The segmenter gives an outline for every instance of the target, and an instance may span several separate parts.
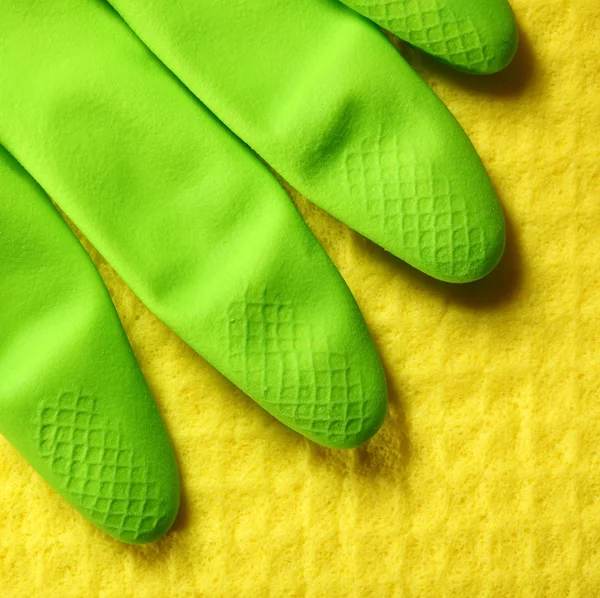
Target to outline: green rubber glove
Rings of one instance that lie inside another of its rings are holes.
[[[60,494],[94,524],[119,540],[135,543],[150,542],[169,530],[179,506],[179,482],[176,463],[170,442],[103,283],[82,247],[34,180],[0,147],[0,192],[3,198],[0,213],[0,305],[0,431],[40,474]]]
[[[437,278],[452,282],[467,282],[483,277],[497,264],[503,252],[505,235],[503,215],[485,170],[464,132],[440,101],[399,55],[376,27],[336,0],[164,0],[109,0],[143,41],[201,101],[287,180],[316,204],[413,266]],[[492,72],[506,65],[516,50],[517,36],[515,22],[506,0],[345,0],[347,4],[416,45],[463,70]]]
[[[458,69],[475,74],[490,74],[501,70],[509,64],[516,51],[518,34],[515,20],[507,0],[341,0],[347,5],[404,40],[442,61]]]
[[[382,366],[359,310],[346,285],[269,170],[177,81],[107,3],[94,0],[0,0],[2,18],[0,42],[0,140],[66,213],[153,312],[233,382],[289,427],[324,445],[340,448],[358,446],[378,430],[385,416],[387,396]]]

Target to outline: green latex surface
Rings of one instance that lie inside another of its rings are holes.
[[[228,0],[181,0],[175,4],[167,0],[110,0],[115,7],[147,45],[199,99],[297,189],[327,211],[416,268],[447,282],[467,282],[483,277],[497,264],[503,252],[505,235],[503,215],[491,183],[471,143],[450,113],[389,43],[378,28],[336,0]],[[496,71],[510,59],[516,46],[516,27],[506,0],[470,0],[456,1],[411,0],[382,2],[358,0],[352,5],[401,33],[401,15],[406,12],[404,37],[464,69]],[[459,31],[465,45],[477,36],[486,50],[462,52],[440,48],[435,40],[441,29],[451,37]],[[468,27],[461,24],[468,15]]]
[[[175,518],[179,503],[179,481],[176,463],[167,433],[138,367],[107,292],[89,257],[38,185],[5,151],[0,147],[0,254],[1,258],[0,309],[0,431],[54,489],[93,523],[119,540],[135,543],[151,542],[167,532]]]
[[[385,417],[387,394],[382,367],[361,315],[345,283],[268,169],[237,139],[156,59],[108,4],[90,0],[1,0],[0,85],[0,140],[47,191],[146,304],[161,319],[238,386],[282,422],[317,442],[334,447],[353,447],[375,434]]]
[[[518,31],[510,6],[506,0],[342,0],[349,6],[406,41],[444,62],[462,70],[477,74],[491,74],[504,68],[512,59],[517,49]]]

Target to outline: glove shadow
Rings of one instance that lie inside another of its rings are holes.
[[[519,37],[519,45],[513,61],[503,70],[493,75],[474,75],[462,72],[440,62],[403,42],[385,30],[386,35],[402,55],[417,72],[428,82],[432,77],[441,81],[478,94],[503,98],[517,98],[524,94],[533,82],[536,71],[536,61],[534,49],[526,32],[518,23]]]
[[[503,257],[498,265],[489,275],[482,279],[474,282],[463,284],[448,283],[434,279],[396,258],[381,248],[361,236],[357,243],[366,245],[365,250],[374,257],[376,261],[382,261],[393,266],[397,273],[409,283],[429,290],[433,293],[445,296],[451,302],[458,303],[473,309],[492,310],[513,301],[517,297],[522,286],[522,264],[520,244],[509,214],[505,212],[506,224],[506,247]]]

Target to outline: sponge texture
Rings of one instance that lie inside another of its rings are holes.
[[[600,293],[600,106],[600,43],[600,4],[595,0],[511,0],[522,31],[522,46],[509,70],[489,79],[460,76],[426,57],[413,62],[455,114],[477,146],[501,198],[509,222],[506,256],[494,274],[477,284],[457,287],[427,281],[301,199],[302,211],[351,286],[378,344],[390,381],[390,415],[381,432],[364,448],[344,452],[319,449],[282,427],[227,382],[147,311],[95,253],[130,338],[161,408],[178,453],[183,483],[183,507],[173,532],[157,545],[130,548],[113,542],[62,505],[6,442],[0,441],[0,571],[3,598],[157,598],[286,596],[316,598],[594,598],[600,595],[600,401]],[[59,536],[49,533],[53,527],[68,530]]]

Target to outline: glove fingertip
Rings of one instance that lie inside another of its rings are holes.
[[[517,52],[519,41],[519,33],[517,24],[511,9],[508,16],[489,21],[494,24],[487,30],[485,51],[487,54],[487,60],[479,62],[473,62],[470,68],[463,69],[472,74],[489,75],[497,73],[503,70],[511,63]]]

